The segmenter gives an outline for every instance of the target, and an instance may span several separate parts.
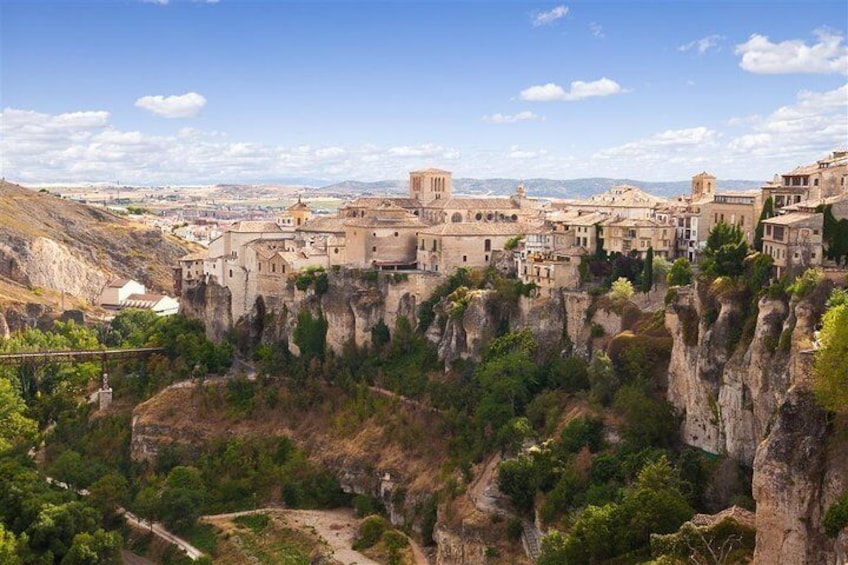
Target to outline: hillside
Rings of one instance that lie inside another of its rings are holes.
[[[502,178],[486,179],[458,178],[453,179],[453,191],[458,194],[480,194],[509,195],[514,193],[517,185],[523,182],[529,195],[536,197],[563,198],[581,198],[603,192],[615,185],[635,185],[650,193],[666,197],[689,193],[691,189],[690,180],[680,181],[659,182],[599,177],[563,180],[541,178],[527,179],[506,179]],[[336,194],[370,194],[407,193],[407,180],[382,180],[374,182],[345,181],[322,187],[318,189],[321,193]],[[755,180],[719,180],[719,190],[740,190],[757,188],[763,183]]]
[[[177,240],[104,210],[65,200],[47,193],[39,193],[5,181],[0,184],[0,304],[31,302],[59,303],[63,292],[67,297],[66,307],[73,307],[90,302],[98,295],[105,283],[114,278],[134,278],[153,290],[169,292],[173,290],[171,267],[177,264],[178,258],[187,252],[187,248]]]

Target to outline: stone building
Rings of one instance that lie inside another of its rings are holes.
[[[311,210],[308,205],[302,202],[300,195],[299,195],[296,203],[286,209],[284,213],[280,215],[279,223],[284,226],[293,227],[299,227],[306,223],[312,215]]]
[[[676,232],[675,224],[662,222],[656,219],[611,218],[601,222],[601,230],[599,235],[602,240],[603,249],[608,253],[620,253],[626,255],[636,252],[639,257],[644,259],[649,248],[653,248],[654,256],[668,258],[673,255],[673,243]]]
[[[433,168],[423,170],[413,171],[409,172],[409,184],[410,198],[418,200],[419,202],[426,203],[434,200],[447,199],[451,197],[452,193],[452,176],[450,172]]]
[[[502,251],[508,241],[523,234],[535,227],[522,224],[509,222],[449,223],[421,229],[418,234],[417,267],[422,270],[435,272],[450,273],[461,267],[472,268],[482,268],[489,265],[495,252]]]
[[[774,276],[779,278],[785,275],[793,276],[810,267],[821,266],[823,258],[823,214],[819,213],[793,212],[767,219],[763,221],[763,252],[770,255],[774,261]]]
[[[714,194],[714,200],[703,205],[699,225],[702,229],[699,237],[705,242],[709,233],[720,222],[739,227],[746,239],[749,245],[753,244],[754,235],[761,211],[760,191],[728,191]]]
[[[362,217],[350,219],[344,222],[347,265],[358,268],[403,269],[415,268],[417,262],[416,247],[418,232],[427,226],[418,217],[390,201],[386,200]]]
[[[704,171],[692,177],[691,189],[692,199],[695,200],[699,200],[705,198],[711,198],[715,195],[716,183],[716,178],[705,171]]]
[[[653,217],[655,209],[665,203],[666,199],[652,195],[635,186],[625,185],[619,185],[611,188],[607,191],[584,200],[569,200],[553,203],[553,207],[582,213],[603,212],[611,216],[633,219],[648,219]]]
[[[580,280],[579,267],[582,256],[586,254],[586,249],[577,247],[573,247],[566,249],[553,251],[546,253],[532,253],[516,259],[516,264],[518,275],[524,284],[536,284],[540,296],[553,296],[559,289],[574,290],[580,286]]]

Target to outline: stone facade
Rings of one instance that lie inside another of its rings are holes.
[[[823,257],[823,214],[810,214],[799,212],[795,212],[778,216],[763,221],[763,252],[771,256],[774,261],[774,271],[775,277],[779,278],[787,274],[795,275],[807,268],[821,265]]]

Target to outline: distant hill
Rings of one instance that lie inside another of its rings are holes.
[[[514,193],[518,183],[523,182],[529,195],[538,197],[559,198],[580,198],[603,192],[615,185],[627,184],[637,186],[650,193],[660,196],[668,197],[688,193],[691,188],[691,180],[665,182],[643,181],[632,179],[619,179],[598,177],[564,180],[538,178],[530,179],[482,179],[458,178],[453,180],[453,191],[458,194],[488,194],[505,196]],[[321,187],[317,191],[324,193],[350,196],[360,194],[389,194],[406,193],[408,189],[407,180],[383,180],[374,182],[345,181]],[[718,182],[718,190],[740,190],[757,188],[762,185],[762,181],[752,180],[720,180]]]
[[[105,284],[113,278],[134,278],[154,291],[173,291],[172,267],[177,265],[179,258],[189,250],[176,239],[107,211],[60,198],[52,194],[36,192],[4,181],[0,185],[0,303],[26,302],[64,292],[68,301],[67,307],[84,304],[97,297]]]

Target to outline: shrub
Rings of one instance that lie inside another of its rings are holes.
[[[836,537],[842,529],[848,526],[848,492],[846,492],[829,507],[826,512],[823,521],[823,526],[826,534],[831,537]]]
[[[611,290],[609,294],[612,299],[618,302],[625,302],[634,296],[634,288],[632,282],[624,277],[620,277],[612,283]]]
[[[390,529],[388,522],[382,516],[372,515],[367,518],[360,524],[356,539],[353,545],[353,549],[358,550],[368,549],[376,544],[381,538],[386,531]]]

